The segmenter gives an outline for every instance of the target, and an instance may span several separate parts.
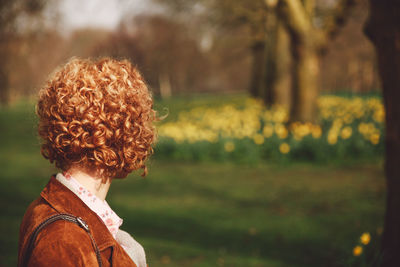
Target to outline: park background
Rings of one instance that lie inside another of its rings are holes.
[[[53,70],[74,56],[95,58],[105,56],[129,59],[142,73],[154,96],[156,111],[164,119],[157,123],[159,137],[153,157],[148,161],[149,173],[145,179],[136,172],[123,181],[114,181],[108,196],[108,201],[117,214],[124,219],[123,229],[128,231],[145,247],[149,266],[375,266],[382,261],[381,246],[384,224],[386,190],[384,168],[385,142],[385,111],[377,62],[373,45],[366,36],[365,29],[369,6],[367,0],[348,1],[330,0],[305,1],[289,0],[247,1],[243,0],[93,1],[9,0],[0,3],[0,170],[0,266],[16,266],[19,224],[28,204],[37,197],[51,175],[57,171],[40,154],[40,141],[36,132],[35,104],[38,91]]]

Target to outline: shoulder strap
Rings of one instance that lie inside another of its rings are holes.
[[[34,247],[36,239],[38,235],[41,231],[43,229],[48,225],[56,221],[61,220],[65,220],[76,224],[85,230],[88,234],[91,240],[93,247],[95,251],[97,260],[100,267],[102,266],[102,262],[99,249],[90,231],[89,227],[83,219],[69,214],[64,213],[60,213],[52,216],[48,218],[38,225],[32,233],[28,242],[27,248],[23,257],[22,264],[23,267],[27,266],[30,257]]]

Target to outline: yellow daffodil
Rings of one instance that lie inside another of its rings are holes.
[[[279,149],[282,154],[286,154],[290,152],[290,146],[286,143],[282,143],[279,147]]]
[[[263,130],[263,134],[265,138],[268,138],[272,136],[274,132],[273,126],[270,124],[268,124],[264,126]]]
[[[316,125],[314,125],[314,127],[313,125],[311,129],[311,133],[313,137],[313,138],[317,139],[321,137],[322,133],[322,130],[320,126]]]
[[[371,237],[369,233],[367,232],[365,233],[363,233],[360,238],[362,244],[366,245],[369,244],[369,243],[371,239]]]
[[[378,107],[375,111],[373,115],[373,118],[376,122],[381,123],[384,121],[385,115],[385,111],[383,107],[384,106],[379,106],[381,107]]]
[[[358,130],[361,134],[365,134],[368,130],[368,127],[366,123],[361,122],[358,126]]]
[[[333,145],[337,143],[337,137],[336,133],[332,132],[331,131],[328,135],[327,140],[330,145]]]
[[[264,143],[264,136],[260,134],[257,134],[253,136],[253,140],[255,144],[260,145]]]
[[[356,256],[360,256],[362,254],[363,250],[364,249],[360,246],[358,245],[354,247],[353,250],[353,255]]]
[[[276,135],[280,139],[293,138],[295,142],[303,142],[304,138],[310,135],[315,139],[325,137],[328,144],[335,145],[340,140],[353,138],[357,131],[361,134],[364,139],[374,145],[380,144],[385,113],[384,106],[379,98],[364,99],[359,97],[349,98],[334,96],[320,96],[318,100],[319,114],[323,124],[315,125],[310,123],[294,122],[287,128],[285,124],[288,119],[288,110],[282,107],[276,106],[267,109],[259,99],[248,98],[239,105],[233,103],[215,107],[196,107],[179,113],[175,122],[161,122],[157,127],[160,138],[170,138],[179,144],[184,143],[195,143],[201,141],[213,143],[218,142],[222,139],[237,140],[248,138],[254,141],[255,145],[262,145],[266,139]],[[231,144],[227,143],[223,145],[226,151],[233,151],[235,147],[232,140]]]
[[[224,148],[226,152],[230,152],[234,151],[235,147],[234,143],[230,141],[229,141],[224,144]]]
[[[380,139],[380,135],[377,133],[375,133],[371,135],[370,138],[369,137],[371,143],[375,145],[377,145],[379,143]]]
[[[275,127],[275,131],[277,135],[280,139],[285,139],[288,135],[288,131],[284,125],[280,124],[276,124]]]
[[[348,126],[344,127],[341,131],[341,134],[340,135],[342,139],[347,139],[351,137],[352,133],[352,128]]]
[[[346,124],[351,124],[354,120],[354,119],[351,114],[352,113],[349,113],[345,115],[343,119]]]

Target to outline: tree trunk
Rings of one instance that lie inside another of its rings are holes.
[[[159,75],[159,90],[161,99],[165,99],[171,97],[172,93],[171,86],[171,84],[169,76],[166,72],[163,72],[163,73]]]
[[[251,74],[250,91],[251,96],[256,97],[262,97],[263,91],[264,93],[265,83],[265,43],[261,41],[257,41],[251,46],[252,52],[252,56],[253,58]]]
[[[279,60],[276,60],[276,64],[275,81],[273,89],[272,88],[274,103],[277,105],[282,106],[289,109],[291,104],[291,70],[290,63],[291,65],[290,44],[290,39],[287,30],[281,21],[278,21],[276,37],[277,42],[275,53]]]
[[[9,90],[8,75],[5,64],[6,64],[6,60],[2,60],[4,61],[0,63],[0,105],[1,105],[5,106],[9,104]]]
[[[267,106],[273,105],[275,101],[273,92],[276,82],[277,62],[279,59],[279,55],[276,54],[277,42],[277,23],[278,23],[276,14],[273,11],[269,10],[266,21],[266,39],[265,54],[266,54],[264,63],[265,65],[265,78],[264,82],[265,84],[263,96],[264,102]]]
[[[316,0],[280,0],[278,3],[278,13],[290,33],[291,47],[293,55],[293,60],[292,101],[290,115],[290,121],[315,121],[316,119],[318,88],[317,80],[319,73],[319,54],[321,50],[335,34],[348,16],[350,11],[350,7],[354,5],[355,0],[339,0],[332,13],[325,22],[322,30],[315,28],[313,22],[315,18],[316,4]]]
[[[381,250],[382,254],[382,259],[381,266],[388,267],[400,267],[400,163],[400,107],[399,103],[400,97],[400,3],[398,0],[370,0],[370,13],[366,24],[365,31],[368,36],[374,44],[377,55],[379,74],[382,82],[384,103],[386,111],[386,140],[385,169],[387,189],[387,197],[384,230]]]
[[[290,41],[289,36],[285,27],[278,17],[275,12],[270,12],[267,22],[266,59],[266,74],[264,100],[265,105],[277,105],[289,108],[290,102],[290,92],[291,94],[290,85],[291,76],[290,65]]]
[[[304,122],[307,121],[312,122],[316,120],[317,108],[318,86],[319,64],[319,57],[317,48],[310,39],[308,35],[301,38],[292,37],[293,68],[292,100],[290,115],[291,121],[300,121]]]

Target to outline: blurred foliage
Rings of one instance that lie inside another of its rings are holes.
[[[185,16],[179,16],[166,10],[157,14],[143,14],[133,17],[127,16],[123,18],[119,27],[112,31],[104,29],[77,29],[72,32],[67,32],[62,28],[56,11],[57,1],[44,1],[46,14],[52,17],[44,19],[41,12],[27,14],[23,12],[13,16],[20,25],[26,25],[18,31],[10,30],[8,35],[4,37],[1,49],[5,59],[2,69],[0,80],[5,83],[0,86],[3,102],[12,103],[27,96],[35,95],[53,69],[73,56],[86,57],[112,56],[119,58],[127,58],[137,65],[154,93],[159,96],[161,84],[169,84],[173,96],[196,92],[218,92],[247,91],[250,84],[252,63],[252,44],[258,33],[259,28],[253,29],[246,23],[233,19],[243,17],[247,13],[247,19],[257,19],[260,14],[252,16],[262,1],[257,1],[250,6],[244,6],[245,1],[240,0],[231,2],[227,1],[213,1],[219,9],[211,11],[203,8],[200,4],[194,6],[192,1],[176,1],[178,6],[185,5],[185,9],[178,11]],[[329,46],[329,53],[322,57],[320,87],[322,92],[335,92],[340,89],[357,92],[366,92],[380,88],[377,79],[372,47],[365,39],[361,31],[366,12],[366,5],[360,4],[343,30]],[[331,9],[331,6],[325,6],[316,13],[325,17],[323,10]],[[4,10],[11,13],[9,6],[5,5]]]
[[[11,50],[10,40],[15,39],[15,33],[18,28],[17,20],[22,17],[27,17],[26,15],[38,13],[42,8],[43,5],[41,0],[32,0],[28,1],[22,0],[2,0],[0,3],[0,56],[1,60],[0,65],[0,105],[8,104],[9,100],[9,90],[10,86],[8,65],[11,58],[10,54]]]
[[[24,16],[35,16],[40,15],[40,13],[44,8],[47,1],[45,0],[2,0],[0,3],[0,31],[1,37],[5,37],[3,35],[8,32],[9,33],[14,32],[17,28],[22,26],[16,23],[17,20]]]
[[[171,158],[179,160],[215,160],[253,163],[265,160],[282,161],[296,160],[317,162],[338,161],[345,159],[375,159],[383,156],[383,135],[384,108],[379,97],[362,98],[358,97],[343,97],[330,95],[320,96],[318,101],[320,117],[317,124],[294,122],[288,122],[287,110],[280,107],[265,108],[261,101],[249,98],[241,102],[234,101],[208,107],[200,106],[179,112],[176,118],[160,123],[159,127],[159,141],[156,147],[156,154],[158,158]]]

